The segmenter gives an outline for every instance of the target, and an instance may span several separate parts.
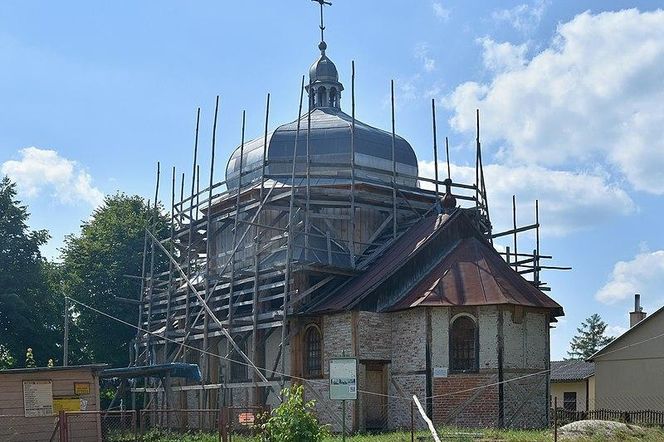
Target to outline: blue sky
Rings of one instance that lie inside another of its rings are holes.
[[[430,98],[437,98],[439,135],[450,137],[454,180],[471,181],[474,108],[481,108],[486,169],[493,220],[497,229],[508,228],[511,194],[517,194],[520,222],[531,222],[535,198],[541,199],[542,252],[554,255],[556,264],[574,266],[572,272],[546,272],[555,299],[563,305],[567,314],[552,333],[552,357],[561,359],[578,324],[593,313],[601,313],[616,334],[625,329],[634,291],[641,292],[646,311],[651,312],[664,303],[664,239],[659,228],[664,211],[664,18],[656,2],[594,1],[586,2],[520,1],[502,2],[337,0],[326,12],[328,52],[349,91],[351,59],[356,61],[357,116],[367,123],[389,129],[389,80],[395,79],[397,92],[397,131],[415,147],[423,174],[432,172]],[[208,146],[215,94],[222,96],[217,170],[221,172],[232,149],[239,143],[241,112],[247,110],[249,139],[261,134],[266,93],[272,93],[271,128],[296,117],[299,80],[318,55],[318,6],[306,0],[284,0],[276,2],[165,1],[64,2],[5,0],[0,6],[0,171],[18,181],[20,194],[32,213],[31,226],[48,229],[54,237],[43,252],[54,258],[65,234],[74,232],[105,194],[121,191],[152,198],[155,163],[160,160],[168,176],[172,165],[189,175],[196,107],[202,106],[202,146]],[[209,151],[202,148],[202,169],[207,171]],[[350,100],[346,93],[341,105],[348,111]],[[525,237],[522,250],[531,247]]]

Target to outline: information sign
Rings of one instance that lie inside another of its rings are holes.
[[[357,400],[357,360],[354,358],[336,358],[330,360],[329,370],[330,376],[329,380],[330,384],[330,400]]]
[[[23,381],[24,411],[25,417],[40,417],[53,415],[53,403],[52,382],[49,380],[28,380]]]
[[[89,395],[91,391],[91,387],[89,382],[74,382],[74,391],[75,395],[81,396],[82,395]]]
[[[82,400],[77,396],[65,396],[61,397],[55,397],[53,400],[53,408],[55,415],[60,411],[70,412],[82,410],[81,404]]]

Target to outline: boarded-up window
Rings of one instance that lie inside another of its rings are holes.
[[[473,371],[477,371],[478,367],[477,354],[478,354],[477,335],[477,328],[474,321],[470,318],[466,316],[462,316],[455,319],[451,327],[450,338],[450,358],[451,370],[464,372]]]

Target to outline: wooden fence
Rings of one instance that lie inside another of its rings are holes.
[[[656,410],[623,411],[606,409],[601,409],[586,411],[573,411],[562,408],[558,408],[555,410],[551,409],[551,419],[553,423],[554,413],[557,418],[558,426],[564,425],[571,422],[582,420],[606,420],[617,421],[645,426],[664,426],[664,412]]]

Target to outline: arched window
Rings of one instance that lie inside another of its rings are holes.
[[[247,366],[242,357],[237,351],[233,350],[231,353],[230,374],[231,381],[244,381],[248,379],[248,373]],[[242,351],[246,354],[247,350],[247,346],[246,341],[240,336],[236,336],[234,339],[235,342]],[[234,361],[240,361],[238,362],[232,362]]]
[[[321,334],[318,328],[312,325],[306,329],[304,337],[304,373],[306,377],[318,377],[322,375],[322,343]]]
[[[326,92],[326,88],[321,86],[318,90],[317,92],[318,98],[318,105],[322,107],[326,107],[326,100],[327,96]]]
[[[470,372],[478,370],[478,336],[476,323],[473,319],[467,316],[460,316],[453,321],[450,331],[450,370],[460,372]]]
[[[337,105],[337,91],[334,87],[330,89],[329,98],[329,106],[332,107],[336,107]]]

